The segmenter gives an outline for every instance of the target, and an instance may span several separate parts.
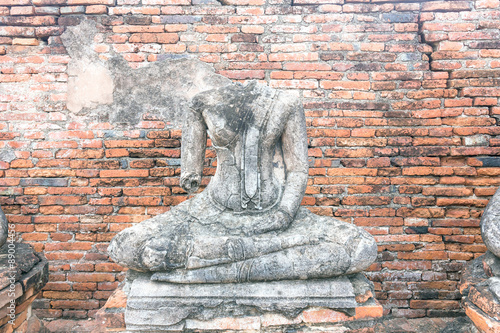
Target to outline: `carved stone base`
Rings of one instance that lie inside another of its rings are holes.
[[[372,285],[361,273],[354,276],[323,280],[293,281],[281,281],[261,283],[184,285],[149,281],[147,276],[139,277],[125,287],[125,291],[130,288],[127,295],[122,289],[118,289],[110,298],[104,308],[98,312],[97,317],[100,332],[140,331],[155,332],[163,332],[193,330],[200,331],[231,330],[260,331],[276,327],[307,326],[314,326],[318,324],[334,324],[339,322],[377,318],[382,316],[383,310],[381,305],[373,298]]]
[[[463,306],[467,315],[481,332],[491,333],[496,332],[500,332],[500,302],[498,290],[498,286],[500,274],[500,259],[495,256],[489,251],[486,254],[475,259],[466,267],[463,273],[460,286],[460,290],[463,296]]]

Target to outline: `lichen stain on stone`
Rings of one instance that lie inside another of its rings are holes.
[[[143,120],[143,115],[147,114],[153,119],[161,120],[176,126],[180,126],[189,102],[191,98],[200,92],[224,86],[230,83],[229,79],[217,74],[211,66],[194,58],[187,58],[159,61],[137,69],[132,69],[121,55],[115,54],[107,61],[100,59],[98,55],[94,50],[94,37],[99,34],[97,24],[91,20],[84,20],[77,26],[68,28],[61,37],[69,55],[72,59],[68,66],[68,110],[82,121],[110,122],[115,125],[133,126]]]

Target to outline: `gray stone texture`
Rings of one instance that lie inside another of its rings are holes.
[[[500,278],[500,258],[495,255],[492,252],[488,251],[481,257],[483,263],[482,267],[488,276],[492,277],[495,276],[499,276]]]
[[[35,295],[39,293],[48,281],[49,272],[47,259],[42,254],[36,253],[29,244],[10,242],[10,240],[0,248],[0,332],[12,332],[14,326],[6,321],[13,319],[9,316],[12,306],[11,302],[15,302],[16,310],[16,323],[25,320],[22,318],[31,317],[31,310],[24,310],[30,307]],[[20,332],[23,330],[19,328],[13,332]],[[30,333],[36,331],[27,329]]]
[[[495,295],[496,299],[500,300],[500,278],[495,276],[496,277],[491,277],[488,281],[488,287],[491,292]],[[497,318],[494,318],[498,320],[500,319],[500,314],[498,311],[497,313]],[[500,305],[498,308],[500,309]]]
[[[13,149],[9,147],[6,147],[0,150],[0,161],[4,161],[9,163],[16,159],[16,157],[15,153]]]
[[[360,272],[370,266],[376,258],[377,248],[373,237],[361,228],[329,217],[315,215],[300,206],[308,178],[307,145],[305,118],[300,101],[296,96],[252,83],[245,86],[234,84],[198,94],[193,99],[183,128],[181,186],[190,193],[196,192],[201,182],[207,134],[217,153],[217,170],[210,183],[204,191],[167,212],[122,231],[112,240],[108,250],[113,260],[133,270],[158,272],[152,276],[153,280],[174,283],[224,283],[327,278]]]
[[[333,308],[353,314],[351,310],[358,306],[355,297],[370,290],[371,284],[361,275],[355,275],[330,279],[299,281],[283,281],[248,283],[214,284],[176,284],[151,281],[146,273],[132,281],[128,298],[125,319],[127,330],[132,331],[175,331],[184,329],[189,322],[193,320],[205,321],[217,318],[230,316],[234,317],[257,316],[267,313],[278,313],[292,319],[301,313],[305,308],[318,307]]]
[[[13,248],[14,260],[14,264],[9,263],[9,252],[9,246],[10,242],[0,247],[0,289],[6,288],[10,283],[13,276],[17,282],[22,275],[29,273],[35,265],[37,265],[40,261],[45,260],[43,256],[42,259],[33,249],[29,244],[13,242]]]
[[[493,254],[493,253],[489,251],[479,258],[483,259],[482,260],[482,268],[486,274],[489,278],[486,282],[482,282],[489,290],[498,300],[497,303],[500,303],[500,258]],[[500,305],[497,306],[500,308]]]
[[[480,224],[481,230],[481,234],[483,241],[488,249],[490,251],[498,257],[500,257],[500,189],[498,189],[495,194],[491,199],[483,213]]]
[[[4,245],[7,239],[8,235],[8,221],[6,217],[1,208],[0,209],[0,248]]]
[[[197,93],[226,85],[230,83],[229,79],[215,74],[214,69],[209,65],[194,59],[187,58],[159,61],[152,63],[145,67],[132,69],[124,59],[118,54],[114,57],[106,61],[100,59],[97,53],[93,51],[94,38],[99,32],[97,24],[91,20],[83,20],[79,25],[67,28],[61,36],[63,43],[72,59],[68,66],[68,100],[67,107],[76,119],[84,120],[106,121],[118,125],[134,125],[140,122],[144,116],[155,119],[164,119],[176,125],[181,125],[189,100]]]

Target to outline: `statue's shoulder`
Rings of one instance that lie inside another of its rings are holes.
[[[198,94],[191,100],[190,107],[193,111],[198,112],[202,112],[204,108],[205,109],[210,106],[216,105],[219,101],[214,98],[213,91],[216,89],[212,89],[214,90],[205,91]]]
[[[219,105],[223,105],[233,103],[234,99],[241,95],[240,91],[242,86],[241,84],[233,83],[221,87],[201,92],[194,96],[191,102],[191,108],[197,111],[202,111]]]
[[[304,114],[302,100],[299,92],[295,91],[278,90],[275,99],[274,108],[279,110],[283,115],[283,117],[288,118],[294,114]]]
[[[279,113],[280,119],[284,120],[295,112],[303,112],[301,98],[299,92],[295,91],[278,90],[265,85],[260,84],[255,81],[251,81],[244,85],[237,83],[232,83],[224,86],[199,93],[192,99],[191,104],[192,110],[198,113],[203,113],[204,111],[248,107],[255,109],[272,109],[271,113]]]

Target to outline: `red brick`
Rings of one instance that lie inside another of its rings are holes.
[[[421,11],[433,11],[437,12],[442,11],[446,12],[455,11],[466,11],[471,10],[471,3],[467,1],[455,1],[451,2],[445,1],[430,1],[430,2],[422,4]]]
[[[99,301],[97,300],[59,300],[55,301],[51,301],[50,303],[52,307],[52,308],[59,309],[97,309],[99,306]]]
[[[413,252],[409,253],[401,252],[398,253],[398,259],[407,260],[446,260],[448,257],[445,251],[418,251],[417,252]]]
[[[416,309],[422,308],[443,309],[458,309],[460,306],[459,301],[453,300],[411,300],[410,303],[410,307]]]
[[[231,79],[241,79],[239,80],[246,79],[264,79],[266,73],[262,70],[251,70],[249,71],[220,71],[219,74],[220,74],[227,77]]]
[[[69,281],[78,282],[102,282],[106,281],[110,282],[115,281],[115,278],[113,274],[109,273],[69,273],[68,275],[68,279]]]
[[[55,205],[73,205],[84,204],[87,202],[87,198],[83,196],[42,196],[44,197],[39,197],[40,202],[40,205],[44,205],[48,206]]]
[[[170,44],[174,44],[178,42],[180,37],[175,33],[133,33],[129,39],[129,42],[134,43],[151,43]]]
[[[49,134],[49,138],[53,140],[61,140],[78,138],[79,139],[90,139],[94,138],[94,135],[92,131],[61,131],[57,132],[52,132]]]

